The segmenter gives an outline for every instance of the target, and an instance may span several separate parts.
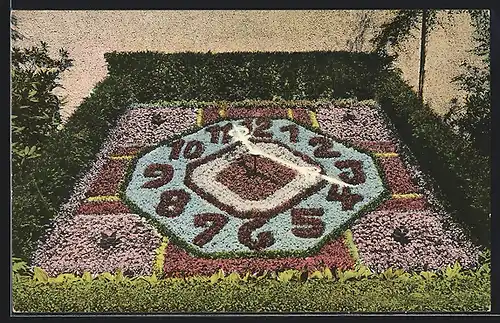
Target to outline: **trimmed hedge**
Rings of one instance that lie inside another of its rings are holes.
[[[457,312],[488,311],[490,307],[490,263],[485,263],[478,271],[462,271],[457,265],[437,273],[424,272],[412,274],[389,270],[377,275],[368,273],[365,267],[347,271],[317,271],[307,276],[298,271],[272,272],[258,276],[217,273],[210,277],[170,278],[159,280],[155,276],[128,278],[119,273],[115,275],[104,273],[93,279],[88,273],[80,277],[63,274],[56,278],[47,279],[46,274],[36,268],[34,276],[14,274],[13,291],[13,307],[18,312],[155,312],[301,312],[383,312],[424,311]]]
[[[415,94],[390,67],[390,60],[373,54],[341,52],[270,53],[184,53],[170,54],[149,52],[129,53],[105,53],[109,75],[80,106],[62,130],[46,144],[44,156],[40,157],[29,176],[17,180],[13,184],[13,254],[26,260],[30,257],[40,236],[45,232],[56,212],[68,197],[77,178],[89,168],[107,135],[127,106],[133,103],[185,100],[210,101],[229,101],[250,99],[325,100],[354,97],[360,100],[376,98],[393,120],[403,139],[417,157],[420,166],[439,182],[450,212],[467,225],[482,244],[489,246],[489,194],[490,190],[489,161],[478,158],[469,143],[452,135],[451,130],[418,101]]]
[[[399,135],[411,151],[411,155],[415,156],[421,169],[439,184],[437,194],[446,208],[472,235],[474,242],[489,247],[491,246],[491,162],[490,158],[482,155],[473,147],[473,143],[457,136],[447,124],[426,105],[422,105],[416,94],[409,85],[404,82],[397,71],[387,72],[383,82],[377,83],[377,94],[375,98],[389,116]]]
[[[209,101],[241,101],[246,99],[263,100],[270,100],[276,97],[288,100],[312,100],[356,97],[360,100],[373,98],[375,84],[384,67],[388,65],[389,60],[373,55],[361,53],[316,51],[292,53],[285,52],[257,53],[238,52],[213,54],[209,53],[191,53],[169,54],[155,52],[111,53],[105,54],[109,75],[125,75],[134,77],[132,85],[138,102],[145,103],[159,101],[186,100]]]

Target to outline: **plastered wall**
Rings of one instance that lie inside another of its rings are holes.
[[[194,51],[201,52],[254,51],[290,51],[337,50],[368,51],[372,48],[369,40],[383,23],[393,15],[395,11],[381,10],[321,10],[299,11],[292,10],[274,11],[229,11],[206,11],[202,10],[183,11],[13,11],[18,19],[19,31],[26,37],[15,44],[19,46],[30,46],[42,40],[48,43],[53,54],[62,47],[68,50],[75,65],[62,75],[63,88],[57,92],[67,100],[61,111],[64,120],[71,115],[84,97],[88,96],[95,84],[106,76],[107,72],[103,54],[110,51],[138,51],[145,50],[171,52]],[[443,12],[437,16],[443,27],[437,27],[431,34],[428,41],[424,98],[436,112],[443,113],[448,110],[450,100],[455,97],[460,99],[464,96],[450,80],[461,72],[460,63],[465,60],[480,61],[468,51],[474,47],[472,36],[473,29],[468,14],[449,15]],[[397,66],[402,69],[404,78],[416,89],[418,85],[418,77],[420,42],[420,30],[414,30],[414,37],[407,41],[399,52]]]

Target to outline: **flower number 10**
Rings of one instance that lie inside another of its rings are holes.
[[[169,157],[171,161],[172,160],[176,160],[180,158],[181,152],[183,152],[183,157],[187,159],[195,159],[200,157],[203,153],[205,148],[202,142],[195,140],[189,141],[186,145],[186,141],[182,139],[172,142],[172,149]]]

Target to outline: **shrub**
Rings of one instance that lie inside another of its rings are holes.
[[[86,272],[80,277],[69,274],[62,274],[54,278],[48,278],[46,273],[35,267],[34,274],[26,273],[25,264],[14,262],[15,270],[13,285],[13,305],[17,312],[123,312],[205,312],[380,312],[425,311],[456,312],[487,311],[490,303],[490,265],[488,261],[478,271],[464,271],[458,266],[448,267],[441,272],[423,272],[412,274],[399,270],[394,271],[390,269],[380,274],[372,274],[364,267],[346,271],[331,271],[327,268],[304,277],[300,271],[271,272],[260,275],[244,275],[217,273],[209,277],[199,276],[188,278],[177,278],[157,279],[156,275],[128,278],[119,272],[115,274],[104,273],[94,278]]]
[[[121,82],[122,78],[109,78],[97,85],[96,92],[84,101],[77,112],[66,124],[64,128],[45,141],[43,147],[44,154],[31,163],[29,171],[18,177],[13,183],[12,224],[12,244],[13,254],[24,259],[30,258],[38,240],[41,236],[50,226],[50,222],[56,215],[62,205],[70,195],[73,186],[81,173],[90,166],[114,121],[130,103],[128,87]]]
[[[477,243],[490,246],[490,219],[491,163],[489,158],[481,155],[470,140],[456,135],[453,129],[448,125],[426,105],[422,105],[415,94],[401,78],[398,71],[388,71],[384,77],[384,81],[377,84],[377,100],[389,116],[397,131],[418,161],[419,166],[438,183],[441,199],[448,211],[460,222],[466,226]]]
[[[60,49],[58,58],[51,58],[48,53],[48,45],[41,41],[41,45],[23,49],[13,47],[11,54],[12,106],[11,124],[12,128],[12,150],[13,216],[12,223],[14,252],[21,256],[26,256],[32,245],[37,233],[44,229],[38,224],[40,218],[52,216],[56,212],[57,206],[51,203],[50,197],[41,193],[42,183],[37,182],[33,175],[37,159],[46,153],[46,146],[48,141],[57,134],[61,121],[59,113],[61,101],[52,91],[60,85],[58,81],[60,74],[72,66],[72,59],[69,59],[67,51]],[[48,181],[53,179],[50,169],[43,169]],[[31,237],[34,233],[35,237]]]
[[[491,99],[490,66],[490,15],[489,10],[478,10],[470,9],[469,11],[475,31],[474,38],[476,45],[472,52],[477,56],[482,58],[482,66],[476,66],[465,62],[461,64],[464,69],[463,73],[456,77],[453,81],[457,83],[462,90],[466,91],[465,103],[461,106],[454,106],[444,118],[449,124],[457,129],[457,133],[470,140],[477,149],[485,156],[491,156]]]
[[[11,54],[12,100],[12,127],[13,173],[20,176],[26,168],[26,160],[40,156],[41,145],[50,137],[54,135],[61,121],[59,112],[61,104],[60,100],[52,91],[60,85],[58,81],[60,74],[72,66],[72,59],[69,59],[67,51],[60,49],[58,59],[51,58],[48,53],[48,45],[42,41],[40,47],[35,46],[24,49],[13,47]]]

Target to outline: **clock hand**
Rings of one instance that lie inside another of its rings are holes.
[[[242,143],[248,150],[251,155],[259,155],[270,159],[281,164],[282,164],[299,172],[299,173],[309,177],[320,177],[325,180],[331,183],[336,184],[343,186],[354,187],[354,185],[348,184],[338,179],[326,175],[320,174],[320,169],[316,168],[317,167],[299,166],[297,165],[265,152],[259,148],[254,144],[250,142],[249,130],[243,126],[233,125],[233,128],[227,134],[232,137],[234,141],[238,141]]]
[[[246,172],[247,177],[248,176],[256,176],[262,178],[271,182],[275,184],[279,184],[279,181],[275,179],[275,178],[264,173],[262,173],[254,166],[255,167],[250,167],[245,161],[243,157],[239,157],[241,158],[238,158],[239,164],[242,168],[243,167]],[[257,155],[251,155],[254,157],[254,161],[255,161],[255,157],[257,157]]]

